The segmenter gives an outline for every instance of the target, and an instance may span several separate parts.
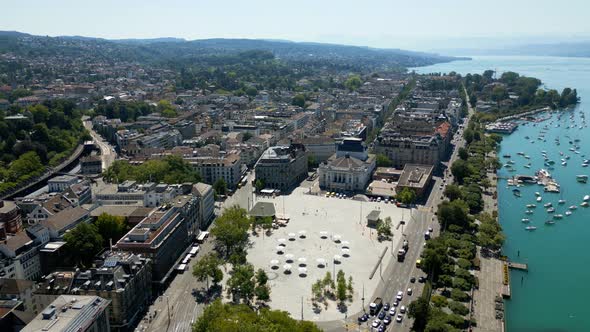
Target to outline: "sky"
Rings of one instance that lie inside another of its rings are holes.
[[[69,0],[3,0],[0,13],[0,30],[12,30],[39,35],[75,35],[113,39],[130,38],[176,37],[188,39],[221,38],[256,38],[337,43],[387,48],[399,48],[421,50],[461,47],[485,47],[519,43],[536,43],[590,39],[589,0],[390,0],[288,0],[168,0],[164,1],[144,0],[109,0],[91,1]]]

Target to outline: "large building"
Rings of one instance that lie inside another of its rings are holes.
[[[15,233],[19,231],[22,227],[22,223],[21,216],[19,212],[19,209],[15,203],[11,201],[4,201],[0,200],[0,238],[2,235],[2,233]]]
[[[241,177],[241,167],[242,163],[239,154],[232,153],[224,156],[214,157],[196,157],[184,158],[185,161],[189,162],[194,169],[202,176],[204,182],[211,184],[213,184],[220,179],[224,180],[228,188],[233,189],[237,187]]]
[[[153,282],[159,287],[166,282],[172,271],[175,263],[181,254],[189,244],[188,229],[189,225],[183,216],[183,212],[179,207],[172,205],[165,205],[153,211],[118,241],[115,247],[118,249],[128,251],[151,259],[153,266]]]
[[[140,319],[141,315],[152,299],[152,277],[151,272],[152,266],[150,260],[125,251],[106,251],[100,255],[95,264],[96,268],[80,271],[65,272],[61,271],[54,272],[47,275],[34,293],[35,301],[42,305],[47,305],[62,295],[95,295],[111,301],[108,308],[111,331],[128,331],[132,325]]]
[[[198,183],[193,185],[192,194],[199,198],[199,228],[204,231],[210,224],[214,218],[214,210],[215,206],[214,195],[214,191],[212,186],[204,183]]]
[[[434,167],[431,165],[426,165],[406,164],[401,175],[395,190],[399,193],[405,188],[411,189],[416,193],[417,197],[423,197],[426,192],[431,181]]]
[[[110,332],[110,327],[107,308],[110,302],[98,296],[88,296],[62,295],[50,304],[42,313],[38,315],[20,331],[27,332],[36,332],[40,331],[53,332]]]
[[[330,191],[346,191],[350,192],[359,191],[363,191],[370,180],[376,165],[374,156],[369,154],[366,146],[361,139],[355,138],[347,138],[337,145],[336,153],[329,159],[319,165],[318,172],[320,188]]]
[[[283,191],[288,191],[294,188],[307,177],[308,162],[304,146],[300,144],[292,144],[289,146],[276,146],[268,148],[259,159],[255,167],[255,171],[256,181],[260,180],[264,183],[266,188],[277,189]]]

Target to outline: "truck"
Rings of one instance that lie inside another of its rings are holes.
[[[402,248],[407,252],[409,248],[409,243],[406,239],[405,241],[404,239]]]
[[[399,262],[403,262],[405,258],[406,252],[406,250],[402,248],[403,249],[399,249],[397,255],[397,261]]]
[[[383,305],[382,300],[382,298],[378,297],[376,298],[375,298],[373,302],[370,303],[369,307],[370,311],[370,315],[377,315],[381,309]]]

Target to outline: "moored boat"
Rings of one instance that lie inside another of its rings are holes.
[[[537,229],[535,226],[528,226],[524,228],[526,229],[525,230],[529,231],[533,231]]]
[[[546,219],[545,224],[550,225],[556,224],[555,223],[555,221],[551,220],[547,220]]]
[[[576,178],[577,182],[584,183],[586,183],[588,179],[588,175],[577,175]]]

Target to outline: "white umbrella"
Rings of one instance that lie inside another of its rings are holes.
[[[286,246],[286,244],[284,243],[280,243],[278,246],[285,248]]]
[[[343,241],[340,243],[344,246],[348,246],[350,244],[349,241]]]
[[[274,259],[270,261],[271,266],[277,266],[279,264],[279,260]]]
[[[285,257],[287,261],[292,261],[294,257],[294,255],[292,254],[286,254]]]
[[[298,233],[300,237],[305,237],[306,235],[306,230],[300,230]]]
[[[333,235],[332,237],[335,242],[339,242],[341,240],[341,236],[337,234]]]
[[[283,252],[284,249],[286,249],[282,246],[277,246],[276,249],[277,252]]]
[[[300,257],[299,259],[298,257],[298,262],[301,264],[305,264],[306,262],[306,258],[304,257]]]
[[[291,232],[292,233],[288,233],[289,238],[295,238],[296,234]]]
[[[343,254],[343,256],[348,256],[348,255],[350,251],[350,249],[346,248],[345,248],[341,249],[341,250]]]
[[[285,270],[291,270],[292,268],[293,267],[289,264],[284,264],[283,267]]]
[[[339,261],[342,257],[339,255],[334,255],[333,257],[334,261]]]
[[[321,231],[319,232],[321,237],[322,238],[326,238],[328,233],[327,231]]]
[[[307,268],[303,267],[299,267],[301,268],[298,268],[299,273],[302,274],[306,274],[307,272]]]
[[[326,260],[322,258],[317,258],[316,261],[319,265],[324,265],[326,262]]]
[[[280,243],[283,243],[287,241],[285,238],[280,238],[276,240]]]

